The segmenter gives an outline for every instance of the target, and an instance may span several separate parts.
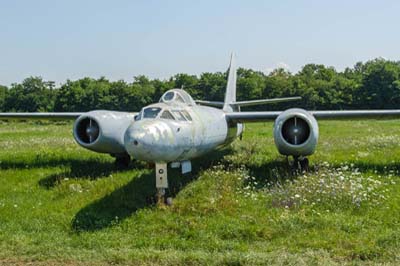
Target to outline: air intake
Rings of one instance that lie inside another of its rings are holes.
[[[288,119],[283,123],[282,128],[282,136],[285,140],[287,142],[290,144],[295,145],[300,145],[307,141],[310,135],[310,127],[308,123],[303,119],[299,117],[295,116],[293,117]]]
[[[98,138],[100,132],[98,123],[93,119],[88,117],[79,121],[76,127],[77,135],[80,141],[86,144],[91,144],[95,142]]]

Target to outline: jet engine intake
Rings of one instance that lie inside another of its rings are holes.
[[[98,140],[98,138],[100,134],[100,129],[98,123],[91,117],[86,117],[82,119],[76,125],[76,136],[82,143],[87,144],[91,144]]]
[[[303,109],[293,108],[285,111],[276,118],[273,131],[275,144],[280,154],[285,155],[291,155],[296,157],[301,156],[307,156],[314,153],[318,141],[319,133],[318,124],[315,118],[309,113]]]
[[[130,113],[110,111],[91,111],[80,116],[74,123],[73,134],[75,139],[78,144],[87,149],[102,153],[108,153],[114,155],[125,154],[126,150],[124,144],[124,134],[129,125],[134,122],[134,114]]]

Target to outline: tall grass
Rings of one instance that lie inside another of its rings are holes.
[[[73,141],[70,124],[36,123],[0,123],[0,265],[31,263],[41,265],[65,264],[98,265],[106,264],[161,265],[196,265],[200,264],[231,265],[262,265],[269,264],[286,265],[399,264],[400,234],[400,186],[399,182],[400,160],[400,120],[371,121],[328,121],[320,123],[321,137],[316,154],[310,157],[311,169],[308,173],[296,173],[287,167],[286,160],[277,153],[273,143],[271,123],[247,124],[243,141],[237,141],[228,149],[195,161],[193,174],[183,176],[175,169],[170,170],[170,189],[168,193],[175,199],[171,207],[154,205],[154,170],[136,161],[126,170],[115,166],[112,157],[87,151],[77,146]]]

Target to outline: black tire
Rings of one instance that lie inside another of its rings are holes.
[[[125,155],[127,156],[122,156],[116,157],[115,163],[117,167],[121,167],[125,168],[128,167],[131,161],[131,159],[129,155]]]
[[[288,159],[289,167],[290,165],[291,169],[292,175],[296,175],[298,172],[300,168],[300,166],[299,161],[297,156],[293,156],[293,162],[290,163]]]
[[[302,171],[307,171],[305,172],[309,171],[309,162],[308,158],[303,158],[303,159],[299,161],[300,165],[301,172]]]

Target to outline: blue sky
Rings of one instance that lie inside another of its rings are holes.
[[[321,63],[341,70],[358,62],[380,57],[400,61],[400,1],[338,1],[236,1],[232,0],[222,1],[131,1],[73,0],[65,1],[43,0],[28,1],[16,0],[12,1],[0,0],[0,84],[8,85],[14,82],[20,82],[29,75],[41,76],[47,80],[53,80],[58,83],[87,76],[96,78],[104,75],[111,80],[124,79],[131,82],[133,76],[143,74],[153,78],[167,78],[176,73],[199,74],[203,72],[223,71],[227,68],[230,52],[235,51],[240,66],[266,72],[278,66],[284,66],[294,73],[307,63]]]

